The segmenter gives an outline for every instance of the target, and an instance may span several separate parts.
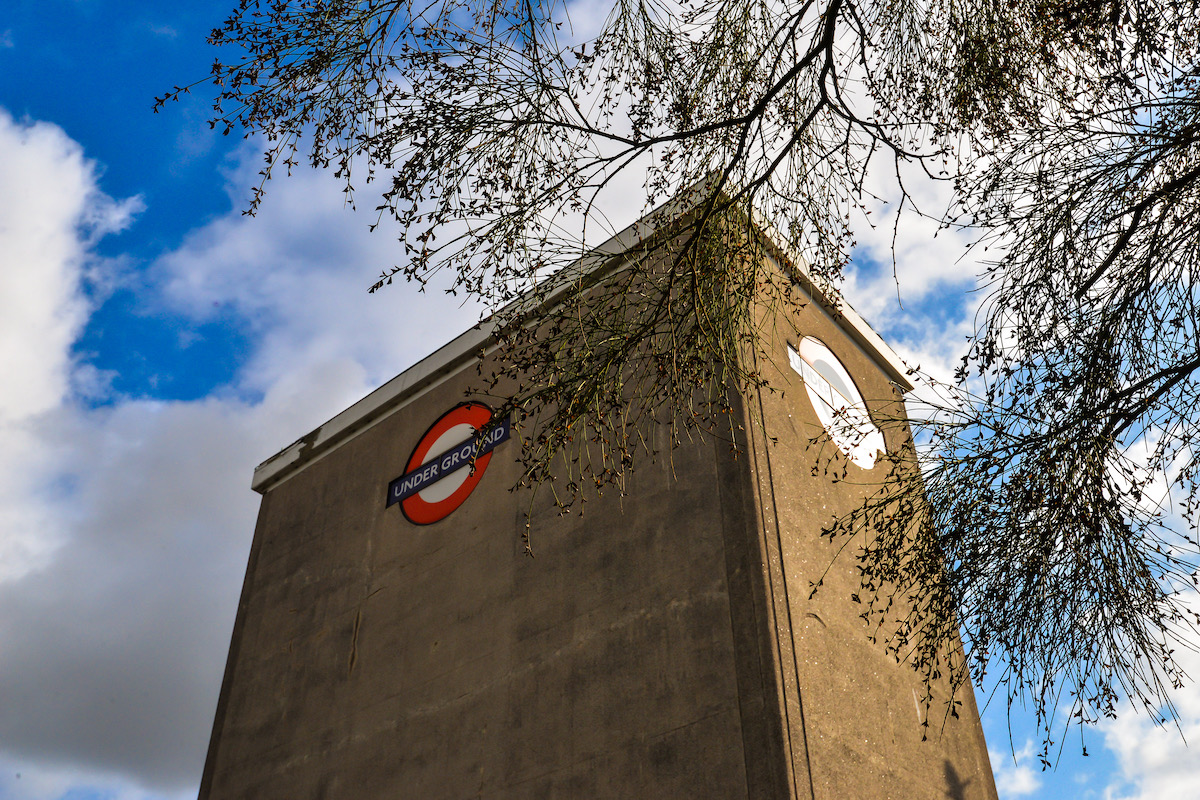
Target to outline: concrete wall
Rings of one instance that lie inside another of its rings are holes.
[[[675,481],[666,462],[642,468],[628,497],[606,496],[588,503],[585,518],[540,514],[531,530],[537,558],[525,556],[520,538],[523,498],[508,491],[516,480],[514,440],[498,447],[476,491],[454,514],[432,526],[411,526],[396,507],[384,509],[386,483],[400,474],[417,439],[435,418],[461,400],[466,375],[450,380],[266,493],[259,518],[201,798],[746,797],[747,789],[734,637],[726,575],[724,497],[714,442],[701,442],[674,452]]]
[[[947,685],[936,687],[927,741],[923,742],[923,685],[909,664],[897,664],[880,644],[870,642],[860,606],[850,596],[862,591],[852,551],[835,558],[838,545],[820,537],[822,526],[853,509],[877,486],[888,466],[862,469],[850,462],[826,436],[799,375],[788,366],[786,347],[809,335],[820,339],[848,369],[893,453],[910,437],[906,425],[885,422],[902,417],[901,395],[867,352],[848,336],[833,312],[814,299],[798,311],[763,312],[772,360],[761,362],[764,375],[776,392],[758,392],[750,415],[761,423],[750,427],[752,461],[784,681],[784,708],[797,796],[821,798],[951,798],[957,800],[997,797],[974,697],[969,685],[961,697],[960,718],[946,718]],[[813,583],[824,580],[819,592],[810,599]]]
[[[972,697],[942,735],[922,743],[917,676],[870,643],[849,595],[855,588],[852,560],[837,561],[817,599],[808,600],[808,584],[830,564],[830,546],[817,536],[822,524],[860,499],[864,486],[811,474],[814,463],[837,455],[808,443],[822,430],[797,375],[787,367],[786,341],[798,331],[820,337],[851,370],[870,405],[897,402],[892,387],[872,359],[815,303],[775,324],[768,377],[783,393],[765,393],[741,412],[744,453],[735,459],[725,442],[695,441],[636,471],[625,499],[610,494],[586,503],[586,516],[559,517],[545,503],[535,506],[531,534],[536,559],[525,555],[520,535],[529,497],[507,491],[517,480],[515,440],[498,446],[477,489],[454,514],[430,526],[414,526],[384,500],[388,481],[400,475],[418,438],[436,418],[462,400],[472,370],[453,376],[265,492],[255,535],[200,798],[822,798],[995,798],[990,771]],[[890,429],[890,446],[907,432]]]

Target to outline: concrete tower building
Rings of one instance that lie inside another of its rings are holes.
[[[463,469],[487,408],[462,403],[488,330],[470,330],[256,468],[253,484],[262,499],[199,797],[203,799],[394,798],[420,800],[539,798],[918,799],[984,800],[997,797],[974,699],[967,689],[958,716],[924,731],[920,678],[869,641],[850,594],[859,588],[852,558],[836,560],[820,594],[810,600],[809,584],[830,565],[832,546],[818,535],[824,523],[860,503],[880,449],[900,448],[908,431],[871,420],[911,386],[897,357],[849,307],[832,312],[826,297],[764,232],[765,257],[795,273],[812,298],[767,346],[777,355],[765,376],[780,392],[764,392],[739,411],[746,434],[742,456],[706,437],[684,444],[667,460],[638,467],[623,498],[610,493],[588,503],[584,517],[534,509],[531,531],[537,558],[525,555],[522,538],[528,502],[509,490],[518,480],[517,441],[497,426],[473,470]],[[813,465],[831,457],[862,480],[833,482]],[[628,230],[605,246],[613,254],[632,243]]]

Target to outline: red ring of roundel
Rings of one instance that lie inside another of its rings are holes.
[[[420,525],[428,525],[443,519],[459,507],[472,492],[481,478],[493,454],[489,452],[476,459],[473,472],[454,493],[439,502],[429,503],[420,498],[419,492],[400,502],[403,515],[411,522]],[[494,412],[487,406],[477,402],[468,402],[456,406],[434,422],[417,443],[405,469],[406,474],[422,466],[430,455],[429,450],[439,437],[453,426],[466,423],[476,430],[482,429],[491,419]]]

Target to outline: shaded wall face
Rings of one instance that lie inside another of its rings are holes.
[[[498,446],[477,488],[456,512],[431,526],[414,526],[384,500],[388,482],[401,474],[418,438],[435,419],[462,399],[468,375],[451,379],[269,491],[264,497],[205,784],[213,798],[271,798],[744,797],[747,790],[723,537],[722,495],[714,442],[698,442],[674,451],[672,461],[641,466],[624,500],[610,494],[586,503],[584,516],[560,517],[537,502],[530,535],[536,558],[526,556],[521,536],[529,496],[507,491],[516,483],[515,440]]]
[[[826,434],[800,375],[789,366],[787,346],[798,347],[803,336],[815,336],[829,348],[849,372],[873,417],[880,423],[890,453],[910,437],[906,425],[883,422],[901,415],[900,396],[883,372],[816,301],[798,309],[764,311],[764,319],[773,319],[764,376],[778,392],[761,392],[750,411],[762,424],[750,428],[772,604],[778,625],[780,669],[798,794],[826,798],[994,798],[996,793],[972,691],[968,684],[961,696],[960,719],[946,718],[946,684],[936,687],[927,742],[923,742],[923,684],[908,664],[897,664],[880,643],[869,642],[869,630],[860,616],[865,607],[850,598],[862,591],[851,548],[835,559],[838,545],[820,537],[822,527],[860,504],[887,474],[887,463],[865,470],[848,461]],[[814,598],[813,583],[824,581]]]

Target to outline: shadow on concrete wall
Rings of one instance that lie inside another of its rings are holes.
[[[944,773],[947,786],[946,793],[946,797],[952,800],[966,800],[966,787],[971,783],[971,779],[962,780],[950,761],[944,761]]]

